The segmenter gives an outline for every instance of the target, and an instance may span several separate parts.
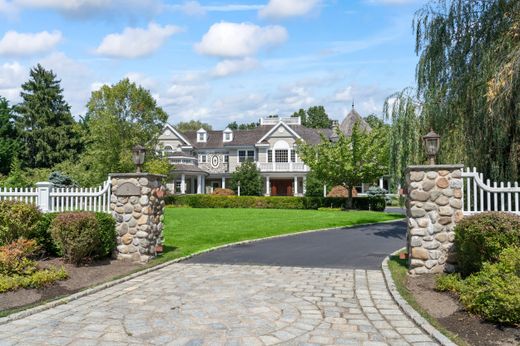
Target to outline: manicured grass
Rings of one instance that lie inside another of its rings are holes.
[[[164,253],[158,260],[160,262],[184,256],[217,246],[240,241],[317,229],[345,226],[351,226],[400,219],[404,217],[399,214],[393,214],[365,211],[328,211],[306,210],[254,209],[225,209],[165,208]]]
[[[469,345],[465,341],[447,329],[442,325],[424,309],[419,304],[413,295],[406,286],[407,276],[407,260],[398,258],[400,256],[390,256],[390,259],[388,263],[389,269],[397,289],[402,298],[415,310],[434,327],[441,332],[457,345],[465,346]]]

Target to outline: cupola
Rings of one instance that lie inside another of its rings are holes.
[[[231,142],[233,139],[233,132],[228,126],[223,132],[223,142]]]
[[[201,128],[197,131],[197,142],[202,143],[208,142],[207,141],[207,131],[205,129]]]

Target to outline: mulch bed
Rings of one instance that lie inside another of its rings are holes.
[[[69,275],[68,279],[63,281],[59,281],[50,286],[38,289],[21,289],[14,291],[0,294],[0,311],[32,305],[37,303],[72,294],[81,290],[110,280],[116,277],[123,276],[143,267],[142,265],[109,259],[97,261],[77,267],[71,264],[64,263],[61,258],[54,258],[52,259],[37,261],[42,268],[53,265],[58,267],[64,266]]]
[[[467,312],[459,302],[455,294],[444,292],[437,292],[434,290],[435,284],[435,275],[423,275],[419,276],[408,276],[407,283],[407,287],[414,296],[416,300],[431,316],[435,318],[448,330],[458,335],[470,345],[480,346],[489,345],[520,345],[520,328],[498,326],[484,321],[478,317]]]

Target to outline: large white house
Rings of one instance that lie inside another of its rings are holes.
[[[334,131],[330,129],[313,129],[302,126],[300,117],[279,118],[277,117],[261,118],[259,127],[248,130],[232,130],[228,128],[222,131],[207,131],[201,128],[197,131],[181,132],[172,126],[167,124],[159,138],[158,150],[174,165],[174,180],[166,186],[175,193],[188,194],[203,194],[210,193],[216,188],[226,188],[232,173],[247,159],[255,162],[264,180],[264,195],[269,196],[301,196],[305,194],[306,184],[306,176],[310,169],[302,162],[296,151],[297,140],[312,144],[319,144],[322,135],[326,138],[332,139]],[[363,121],[362,126],[370,127],[353,108],[339,127],[348,136],[355,121]],[[366,186],[359,187],[362,193]],[[381,180],[380,185],[387,184]]]

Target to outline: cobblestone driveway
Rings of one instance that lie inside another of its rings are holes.
[[[144,275],[61,306],[0,326],[0,344],[40,345],[45,344],[65,345],[127,344],[212,345],[269,345],[273,344],[294,345],[410,345],[436,345],[433,341],[411,322],[398,308],[389,295],[380,271],[238,265],[222,265],[177,263]]]

